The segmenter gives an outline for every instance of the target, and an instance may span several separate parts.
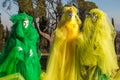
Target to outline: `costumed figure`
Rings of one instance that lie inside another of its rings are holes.
[[[76,77],[76,72],[75,63],[76,65],[75,61],[76,49],[77,46],[76,42],[79,31],[79,26],[81,23],[81,21],[77,15],[77,9],[73,6],[65,6],[63,10],[63,14],[60,22],[58,25],[58,26],[55,31],[55,35],[52,47],[50,51],[50,56],[49,56],[47,68],[46,73],[46,79],[44,80],[77,80]]]
[[[16,15],[11,16],[10,20],[14,23],[11,29],[11,32],[5,45],[1,55],[0,56],[0,77],[5,76],[10,74],[19,73],[26,79],[24,80],[39,80],[41,71],[40,60],[38,59],[40,59],[37,54],[37,43],[39,39],[39,36],[36,29],[35,28],[32,23],[33,22],[33,18],[25,13],[21,13]]]
[[[117,69],[118,69],[117,57],[115,52],[114,41],[116,34],[116,33],[113,26],[108,19],[107,15],[102,11],[98,9],[92,9],[88,14],[84,22],[82,31],[78,37],[78,40],[77,45],[78,43],[77,56],[76,61],[78,61],[77,64],[77,68],[78,70],[77,75],[78,79],[76,80],[112,80],[112,78],[115,74]]]

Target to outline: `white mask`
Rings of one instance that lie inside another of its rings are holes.
[[[23,24],[25,27],[26,29],[28,27],[29,21],[28,19],[25,19],[23,23]]]

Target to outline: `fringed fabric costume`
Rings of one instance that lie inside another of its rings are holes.
[[[65,6],[63,12],[64,12],[62,16],[61,20],[56,30],[55,31],[55,36],[52,47],[50,52],[50,56],[49,56],[47,68],[46,73],[46,79],[44,80],[77,80],[76,77],[76,72],[75,63],[76,65],[75,61],[76,49],[77,46],[76,41],[79,31],[79,26],[81,23],[81,22],[78,16],[77,15],[77,11],[75,7],[73,6]]]
[[[116,33],[113,26],[112,25],[108,19],[107,15],[102,11],[98,9],[92,9],[89,13],[89,14],[86,18],[84,23],[82,32],[81,33],[78,38],[78,42],[77,57],[76,59],[78,59],[77,68],[78,69],[77,76],[78,77],[83,78],[78,80],[111,80],[112,76],[114,76],[116,71],[118,68],[117,59],[114,46],[114,41]]]
[[[14,15],[11,17],[11,21],[15,24],[12,27],[11,32],[6,43],[1,55],[0,56],[0,75],[1,77],[4,76],[15,73],[20,73],[25,79],[26,80],[39,80],[41,69],[40,63],[39,62],[39,58],[37,54],[37,44],[39,37],[39,36],[36,29],[34,27],[32,23],[33,22],[33,18],[25,13],[20,13],[22,14]]]

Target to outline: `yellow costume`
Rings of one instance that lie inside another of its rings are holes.
[[[113,80],[112,77],[115,80],[119,80],[117,79],[120,77],[116,78],[117,75],[118,77],[119,73],[115,76],[116,70],[118,69],[117,58],[115,52],[114,45],[114,41],[116,34],[116,33],[112,25],[108,19],[106,14],[102,11],[98,9],[92,9],[89,13],[89,14],[86,18],[83,25],[83,28],[80,33],[79,29],[79,25],[81,25],[81,21],[77,15],[77,11],[75,7],[73,6],[65,6],[63,12],[64,12],[60,22],[56,30],[55,31],[55,36],[48,61],[48,63],[46,73],[44,76],[45,76],[43,80]]]
[[[65,6],[63,12],[64,12],[61,19],[60,23],[58,25],[57,29],[55,31],[55,36],[52,47],[50,52],[50,56],[48,62],[46,73],[46,80],[77,80],[76,77],[77,76],[76,73],[75,63],[76,47],[77,47],[76,45],[76,41],[79,31],[79,26],[81,23],[81,22],[78,16],[77,15],[77,11],[75,7],[73,6]]]
[[[89,13],[89,14],[86,18],[84,23],[82,32],[81,33],[78,38],[78,43],[77,56],[76,61],[78,61],[77,65],[77,69],[79,69],[77,73],[78,74],[78,78],[83,78],[79,80],[110,80],[112,76],[114,76],[115,73],[118,68],[117,59],[114,47],[114,41],[116,33],[112,25],[108,19],[107,15],[102,11],[98,9],[92,9]]]

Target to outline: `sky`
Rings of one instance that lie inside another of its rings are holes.
[[[120,0],[88,0],[86,1],[91,1],[95,3],[97,3],[95,4],[99,7],[98,8],[102,10],[106,13],[107,13],[107,14],[109,17],[110,20],[113,16],[115,24],[116,31],[117,30],[119,30],[120,32]],[[12,6],[11,10],[9,11],[6,10],[6,8],[3,8],[2,5],[1,5],[4,0],[0,0],[0,13],[2,13],[2,23],[4,26],[8,26],[9,30],[11,25],[12,27],[12,24],[9,19],[10,16],[7,14],[12,14],[10,15],[15,14],[16,14],[18,10],[18,7],[15,5],[13,3],[11,4],[15,6]],[[64,4],[68,3],[66,2],[70,0],[62,0]]]
[[[10,11],[6,9],[8,8],[7,7],[3,8],[2,5],[2,4],[4,0],[0,0],[0,11],[1,15],[2,23],[4,26],[5,29],[6,27],[7,26],[9,30],[10,30],[10,29],[12,25],[12,23],[9,19],[11,15],[16,14],[17,14],[18,10],[18,8],[16,4],[15,6],[12,2],[12,6],[13,4],[14,6],[13,5]],[[7,5],[8,5],[8,4],[7,3]]]

